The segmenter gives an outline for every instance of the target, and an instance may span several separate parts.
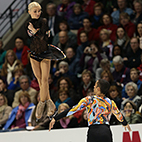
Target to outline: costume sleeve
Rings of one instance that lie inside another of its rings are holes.
[[[116,105],[114,101],[112,101],[112,112],[115,116],[122,124],[122,125],[126,126],[127,124],[127,120],[126,122],[125,118],[119,110]]]
[[[41,39],[43,39],[46,34],[47,34],[48,30],[48,28],[47,19],[43,18],[41,24],[41,28],[37,29],[37,32],[33,35]]]
[[[86,97],[82,99],[81,99],[79,103],[75,106],[73,106],[73,107],[68,109],[54,117],[56,121],[57,120],[58,120],[64,117],[65,117],[69,116],[82,109],[86,107],[87,107],[87,106],[89,103],[89,99],[90,98]]]

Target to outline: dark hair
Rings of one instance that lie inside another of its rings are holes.
[[[99,45],[97,41],[90,41],[89,46],[91,46],[91,44],[94,44],[97,48],[99,52],[99,53],[103,53],[103,52]]]
[[[62,20],[59,24],[59,29],[61,32],[60,27],[61,22],[62,23],[66,25],[67,25],[67,31],[70,31],[70,28],[68,23],[66,22],[68,21]]]
[[[91,18],[89,17],[85,17],[83,20],[83,22],[85,18],[86,19],[90,21],[91,23]]]
[[[107,93],[110,87],[110,85],[108,81],[101,79],[99,79],[97,83],[97,85],[100,89],[100,92],[104,94],[108,94]]]
[[[110,95],[111,92],[113,91],[117,91],[118,93],[118,97],[121,98],[121,93],[117,86],[115,85],[111,85],[113,86],[110,86],[109,90],[108,97],[111,98]]]
[[[125,107],[127,103],[130,103],[132,106],[135,112],[137,111],[137,107],[134,102],[133,102],[129,100],[125,102],[123,106],[123,109]]]
[[[17,38],[18,39],[19,39],[23,41],[24,44],[24,39],[22,37],[18,36],[16,37],[15,38],[15,42]]]
[[[107,14],[103,14],[101,21],[101,23],[105,24],[103,23],[103,19],[104,15],[107,15],[110,19],[110,23],[114,22],[113,21],[112,17],[110,16],[112,15],[105,13]]]
[[[114,51],[115,47],[119,47],[120,51],[120,56],[122,56],[122,50],[121,45],[120,47],[117,43],[116,45],[114,45],[112,52],[114,58],[115,54],[114,56]]]
[[[136,26],[136,31],[135,29],[136,33],[136,36],[140,36],[138,32],[138,25],[141,24],[142,26],[142,21],[140,21]]]
[[[57,82],[57,87],[59,91],[60,87],[60,83],[63,79],[64,80],[68,83],[68,88],[73,88],[73,86],[71,80],[67,77],[62,77],[60,78],[59,78]]]

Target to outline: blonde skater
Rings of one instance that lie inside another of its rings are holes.
[[[26,26],[27,32],[31,39],[30,52],[30,60],[33,71],[34,74],[38,81],[40,89],[40,100],[37,106],[36,113],[37,120],[38,118],[39,120],[42,116],[44,109],[44,108],[46,104],[48,109],[47,114],[47,116],[52,116],[55,110],[55,106],[53,102],[50,97],[48,80],[50,69],[51,60],[57,60],[65,58],[65,56],[63,52],[61,50],[54,46],[48,44],[48,37],[50,36],[50,32],[48,28],[48,24],[47,19],[43,18],[40,17],[41,13],[41,8],[40,4],[36,2],[33,2],[28,5],[29,14],[31,18],[30,21],[27,22]]]

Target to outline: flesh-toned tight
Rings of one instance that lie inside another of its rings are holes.
[[[50,70],[51,61],[47,59],[44,59],[40,62],[37,61],[31,58],[30,59],[31,64],[33,71],[33,72],[38,81],[40,89],[40,99],[43,103],[45,100],[52,99],[50,98],[49,87],[48,81]]]

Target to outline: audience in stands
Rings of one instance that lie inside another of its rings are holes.
[[[78,41],[77,42],[79,46],[82,42],[80,38],[81,32],[84,31],[87,33],[88,37],[88,41],[96,40],[97,38],[97,33],[96,35],[97,31],[96,29],[91,27],[91,19],[86,17],[86,18],[83,19],[83,27],[81,27],[78,31],[77,35],[77,39]]]
[[[78,123],[77,118],[76,118],[72,116],[68,116],[70,117],[65,117],[61,119],[55,123],[53,129],[59,129],[64,128],[62,129],[69,128],[73,128],[78,127]],[[60,104],[58,108],[58,112],[59,114],[65,110],[69,108],[69,105],[65,103],[61,103],[63,104]]]
[[[8,84],[10,84],[10,81],[11,83],[13,76],[12,78],[12,74],[16,66],[20,66],[18,67],[22,66],[22,62],[21,64],[20,60],[18,60],[16,55],[14,51],[10,49],[11,50],[8,50],[5,57],[5,61],[2,67],[1,76],[5,78],[6,78]]]
[[[61,88],[58,92],[58,98],[56,102],[55,103],[56,109],[58,109],[59,105],[63,103],[65,103],[69,105],[69,107],[71,107],[75,104],[72,99],[71,99],[69,95],[69,91],[68,88]]]
[[[12,110],[12,109],[9,105],[8,107],[7,98],[2,94],[0,94],[0,130],[1,130],[7,121]]]
[[[125,101],[123,113],[126,120],[129,124],[131,124],[142,123],[142,117],[139,113],[135,112],[137,111],[137,106],[131,101],[127,101],[126,103]]]
[[[102,29],[100,32],[101,45],[100,46],[102,50],[103,51],[104,51],[107,56],[108,59],[111,60],[112,60],[112,54],[113,48],[113,44],[110,38],[110,31],[106,29]]]
[[[74,1],[68,0],[61,0],[61,4],[58,5],[57,10],[57,15],[60,16],[61,16],[67,20],[68,20],[71,15],[73,12],[73,7],[75,3]]]
[[[113,59],[113,62],[115,69],[112,74],[114,79],[114,81],[115,81],[118,83],[116,84],[123,87],[126,83],[130,82],[130,69],[124,66],[123,60],[121,56],[117,55],[119,56],[115,56]]]
[[[140,0],[136,0],[133,2],[134,10],[135,11],[131,16],[131,20],[136,26],[140,21],[141,23],[142,17],[142,1]]]
[[[71,30],[77,30],[81,27],[83,26],[83,19],[87,17],[89,17],[88,13],[83,11],[81,5],[77,3],[73,6],[73,12],[68,20],[68,23]]]
[[[119,18],[120,22],[120,25],[124,28],[126,32],[130,39],[131,38],[132,38],[134,34],[135,30],[135,26],[130,20],[130,16],[126,13],[122,12],[124,13],[121,13]]]
[[[93,9],[94,6],[96,2],[93,0],[83,0],[84,3],[82,5],[82,9],[90,15],[88,16],[92,16],[94,12]]]
[[[81,77],[82,75],[82,80],[78,89],[78,93],[80,94],[81,98],[88,96],[87,95],[87,93],[89,89],[93,89],[94,88],[94,84],[95,84],[94,80],[92,76],[92,74],[89,70],[85,69],[82,73]]]
[[[126,84],[125,89],[126,92],[128,96],[128,98],[123,100],[121,104],[121,110],[125,109],[124,108],[124,104],[129,100],[135,103],[136,107],[139,108],[140,106],[141,101],[141,97],[137,95],[138,89],[137,85],[133,82],[130,82]]]
[[[0,93],[4,95],[7,99],[8,103],[8,106],[12,106],[12,105],[14,98],[14,91],[10,90],[7,89],[7,83],[5,79],[1,78],[0,79]]]
[[[3,42],[0,38],[0,71],[1,71],[3,63],[5,62],[6,51],[2,48],[3,46]]]
[[[18,129],[21,130],[26,128],[27,125],[28,127],[28,120],[34,108],[35,107],[33,103],[31,103],[30,97],[28,93],[29,92],[24,91],[26,92],[21,92],[18,99],[18,103],[19,105],[12,110],[6,123],[3,128],[3,130],[11,129],[12,130]]]
[[[90,70],[93,74],[95,77],[96,70],[99,65],[99,63],[103,58],[107,58],[107,56],[102,51],[99,47],[99,46],[95,41],[91,41],[89,45],[90,46],[88,46],[84,49],[84,53],[83,53],[81,58],[80,61],[80,66],[82,70],[86,69]]]
[[[56,12],[56,4],[54,3],[48,3],[46,6],[46,10],[47,16],[46,17],[48,21],[48,26],[50,30],[50,34],[49,43],[52,43],[53,38],[59,31],[59,27],[58,29],[59,23],[64,19],[62,17],[57,15]]]
[[[15,40],[15,48],[12,50],[15,52],[18,59],[19,60],[21,61],[24,66],[25,68],[28,62],[28,51],[30,50],[25,44],[24,46],[24,41],[22,37],[16,37]]]
[[[105,70],[107,70],[111,72],[111,74],[114,70],[113,66],[112,68],[110,62],[106,57],[104,60],[103,58],[100,62],[100,68],[97,68],[96,73],[96,81],[100,79],[101,79],[101,73]]]
[[[130,44],[130,39],[127,34],[125,30],[122,26],[119,26],[117,29],[116,35],[116,39],[114,43],[115,45],[119,45],[121,48],[123,58],[124,57],[125,57],[128,52],[130,51],[130,46],[129,48]]]
[[[132,68],[130,71],[130,77],[131,81],[135,83],[136,85],[137,83],[138,90],[137,95],[141,96],[142,94],[142,81],[139,80],[139,72],[136,68]],[[125,85],[122,90],[122,98],[128,98],[127,94],[125,90]]]
[[[58,45],[59,43],[63,44],[65,44],[61,42],[64,37],[65,39],[64,35],[63,35],[60,33],[62,31],[66,31],[68,36],[68,41],[72,41],[72,43],[69,43],[75,46],[77,43],[77,37],[74,33],[70,31],[70,28],[67,22],[65,21],[61,21],[59,24],[59,30],[60,32],[58,33],[54,36],[52,44],[54,45]]]
[[[20,88],[20,85],[19,80],[20,76],[24,75],[25,73],[23,68],[21,67],[16,66],[13,72],[14,76],[12,81],[10,83],[8,87],[9,90],[14,90],[15,91]]]
[[[102,18],[104,6],[101,2],[99,2],[95,4],[93,10],[94,8],[94,13],[91,17],[92,27],[96,29],[98,29],[98,26],[99,28],[102,24],[101,20]]]
[[[133,14],[133,10],[132,9],[127,7],[127,5],[128,1],[126,0],[117,0],[118,8],[119,9],[113,12],[112,13],[111,15],[113,19],[113,24],[119,25],[120,24],[119,21],[119,17],[120,13],[124,12],[129,14],[129,15]]]
[[[30,87],[30,84],[28,76],[24,75],[22,75],[19,79],[20,86],[21,90],[20,90],[16,92],[15,91],[14,102],[13,100],[12,107],[14,108],[18,106],[19,105],[19,101],[18,100],[21,93],[22,92],[27,91],[29,95],[30,99],[32,103],[36,104],[36,100],[35,95],[36,97],[37,91],[36,90]]]
[[[116,38],[115,34],[116,36],[117,25],[113,24],[112,21],[112,17],[108,14],[104,14],[102,17],[102,21],[103,25],[98,27],[97,32],[97,39],[99,39],[101,29],[102,30],[103,29],[107,29],[109,31],[110,35],[110,39],[114,42]]]

